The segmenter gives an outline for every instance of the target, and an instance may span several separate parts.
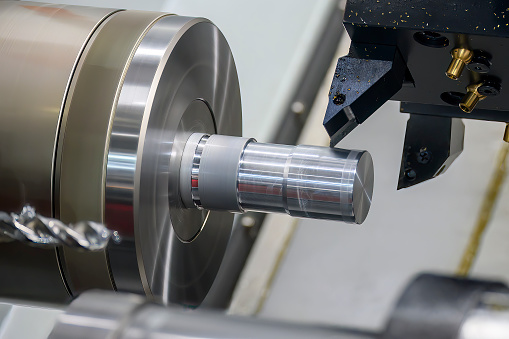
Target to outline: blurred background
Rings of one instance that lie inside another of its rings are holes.
[[[464,151],[447,172],[435,179],[407,189],[396,191],[406,124],[409,115],[399,112],[399,102],[389,102],[339,143],[339,147],[368,150],[372,154],[375,166],[375,187],[371,210],[365,223],[359,226],[327,221],[296,219],[284,216],[263,216],[252,213],[239,217],[233,233],[230,252],[215,290],[228,289],[233,291],[228,313],[249,315],[305,323],[329,324],[378,330],[383,327],[392,308],[403,288],[416,273],[423,272],[455,274],[477,219],[502,143],[503,123],[466,120]],[[322,123],[328,100],[328,93],[337,58],[348,53],[349,39],[341,27],[343,2],[328,0],[309,1],[303,0],[255,1],[211,0],[64,0],[49,2],[105,7],[113,7],[171,12],[181,15],[207,17],[221,29],[232,49],[239,75],[242,99],[244,136],[253,137],[261,142],[298,143],[329,145]],[[506,182],[503,187],[471,271],[471,276],[509,281],[509,203],[509,186]],[[0,337],[7,338],[12,328],[23,332],[22,326],[4,326],[18,311],[40,323],[39,332],[26,337],[37,338],[44,332],[48,320],[59,312],[35,313],[34,309],[6,307],[4,303],[0,316],[4,321]]]

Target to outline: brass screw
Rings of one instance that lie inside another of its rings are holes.
[[[483,83],[480,83],[476,84],[472,84],[468,86],[467,87],[467,92],[460,103],[459,106],[464,112],[468,113],[472,112],[472,111],[480,100],[482,100],[486,98],[486,96],[482,95],[478,92],[478,88],[483,85]]]
[[[466,64],[467,64],[471,61],[473,56],[473,52],[468,49],[462,48],[456,48],[451,51],[451,55],[453,59],[450,64],[446,72],[446,74],[450,79],[454,80],[458,80]]]
[[[505,131],[504,133],[503,140],[508,143],[509,143],[509,123],[507,124],[506,125]]]

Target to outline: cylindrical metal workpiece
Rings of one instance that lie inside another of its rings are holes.
[[[210,136],[204,135],[201,139],[193,135],[189,140],[184,153],[181,170],[181,195],[186,206],[215,210],[228,210],[236,212],[254,211],[286,213],[296,217],[336,220],[360,224],[364,221],[370,208],[374,179],[373,163],[369,152],[303,145],[295,146],[257,143],[252,139],[214,135]]]
[[[107,225],[113,236],[106,249],[94,253],[78,251],[71,248],[41,249],[14,242],[2,243],[0,247],[0,270],[6,278],[0,280],[0,296],[26,298],[57,302],[66,302],[83,291],[94,288],[142,293],[160,301],[197,306],[204,300],[217,274],[231,233],[233,214],[226,212],[189,209],[182,206],[178,186],[181,153],[190,134],[197,133],[241,135],[241,115],[240,92],[234,60],[226,39],[215,25],[206,19],[179,16],[165,13],[58,5],[19,1],[0,1],[0,69],[3,76],[0,82],[0,212],[19,212],[24,205],[30,205],[42,216],[61,220],[65,225],[87,220]]]
[[[65,313],[60,315],[54,328],[48,338],[53,339],[60,339],[87,338],[92,339],[107,338],[130,339],[139,338],[156,339],[171,339],[178,338],[182,339],[205,338],[223,339],[240,338],[292,338],[296,339],[321,338],[352,339],[373,339],[377,336],[372,333],[330,327],[323,327],[279,322],[268,320],[234,316],[226,316],[218,312],[184,310],[173,307],[166,308],[159,305],[148,303],[143,299],[136,296],[100,291],[87,292],[80,296],[70,305]]]
[[[233,57],[225,37],[208,19],[153,12],[95,8],[14,1],[0,2],[0,70],[3,76],[0,86],[0,211],[19,212],[24,205],[30,205],[41,215],[67,224],[88,221],[104,224],[112,231],[112,241],[100,251],[86,253],[69,247],[50,249],[31,248],[19,243],[2,243],[0,247],[0,270],[6,278],[0,280],[0,296],[66,302],[84,291],[95,288],[141,293],[161,302],[199,306],[206,298],[218,271],[229,240],[234,217],[229,211],[257,210],[283,212],[298,216],[362,222],[369,208],[373,178],[371,159],[367,152],[257,144],[253,140],[239,137],[242,131],[240,90]]]
[[[233,316],[226,316],[220,313],[200,310],[194,311],[178,309],[174,306],[167,308],[147,302],[144,298],[127,294],[119,294],[103,291],[89,291],[79,296],[58,319],[49,338],[54,339],[91,338],[155,338],[159,339],[172,338],[299,338],[380,339],[505,339],[509,337],[509,289],[503,284],[494,282],[463,279],[424,274],[414,280],[400,298],[385,331],[381,333],[373,333],[340,328],[310,326],[285,323],[261,319]]]
[[[80,58],[86,51],[86,47],[94,44],[97,38],[96,31],[117,14],[119,10],[17,1],[0,1],[0,73],[2,77],[0,85],[0,211],[18,212],[27,204],[32,205],[42,216],[62,218],[56,211],[56,198],[54,194],[59,178],[55,173],[59,167],[56,157],[58,134],[63,130],[62,121],[73,77],[80,73]],[[69,288],[62,277],[61,254],[55,249],[28,248],[20,243],[3,243],[0,247],[0,270],[5,278],[0,280],[0,292],[3,296],[60,301],[69,299]],[[73,207],[66,205],[71,214],[78,218]],[[74,192],[74,196],[83,196],[82,192]],[[101,254],[91,253],[92,258]],[[66,223],[79,220],[65,220]]]

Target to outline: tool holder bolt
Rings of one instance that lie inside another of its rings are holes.
[[[466,64],[467,64],[472,60],[473,54],[471,50],[464,48],[456,48],[451,51],[451,55],[453,59],[450,64],[446,72],[446,74],[450,79],[454,80],[458,80]]]
[[[468,86],[467,87],[467,92],[460,103],[459,106],[464,112],[468,113],[472,112],[472,111],[480,100],[482,100],[486,98],[486,96],[479,93],[478,89],[483,85],[483,83],[479,83],[477,84],[472,84]]]

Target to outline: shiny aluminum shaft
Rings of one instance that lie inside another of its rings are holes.
[[[254,319],[236,316],[226,316],[218,312],[203,310],[192,311],[180,309],[174,306],[168,307],[146,302],[141,296],[101,291],[96,290],[83,293],[68,307],[65,313],[60,315],[48,339],[74,339],[82,338],[95,339],[106,338],[129,339],[141,338],[150,339],[187,339],[206,338],[215,339],[282,338],[303,339],[318,338],[355,339],[375,339],[377,334],[339,328],[286,323],[262,319]]]
[[[59,245],[63,245],[88,251],[98,251],[102,250],[107,246],[111,233],[105,226],[99,223],[87,221],[68,225],[56,219],[47,218],[37,214],[32,206],[25,206],[20,214],[0,212],[0,240],[7,241],[18,241],[41,247],[54,247]]]
[[[182,158],[180,188],[182,200],[187,207],[195,207],[214,210],[227,210],[235,212],[254,211],[285,213],[297,217],[336,220],[360,224],[365,220],[371,204],[374,176],[372,160],[368,152],[302,145],[296,146],[258,143],[253,139],[216,135],[193,134],[189,139]]]

